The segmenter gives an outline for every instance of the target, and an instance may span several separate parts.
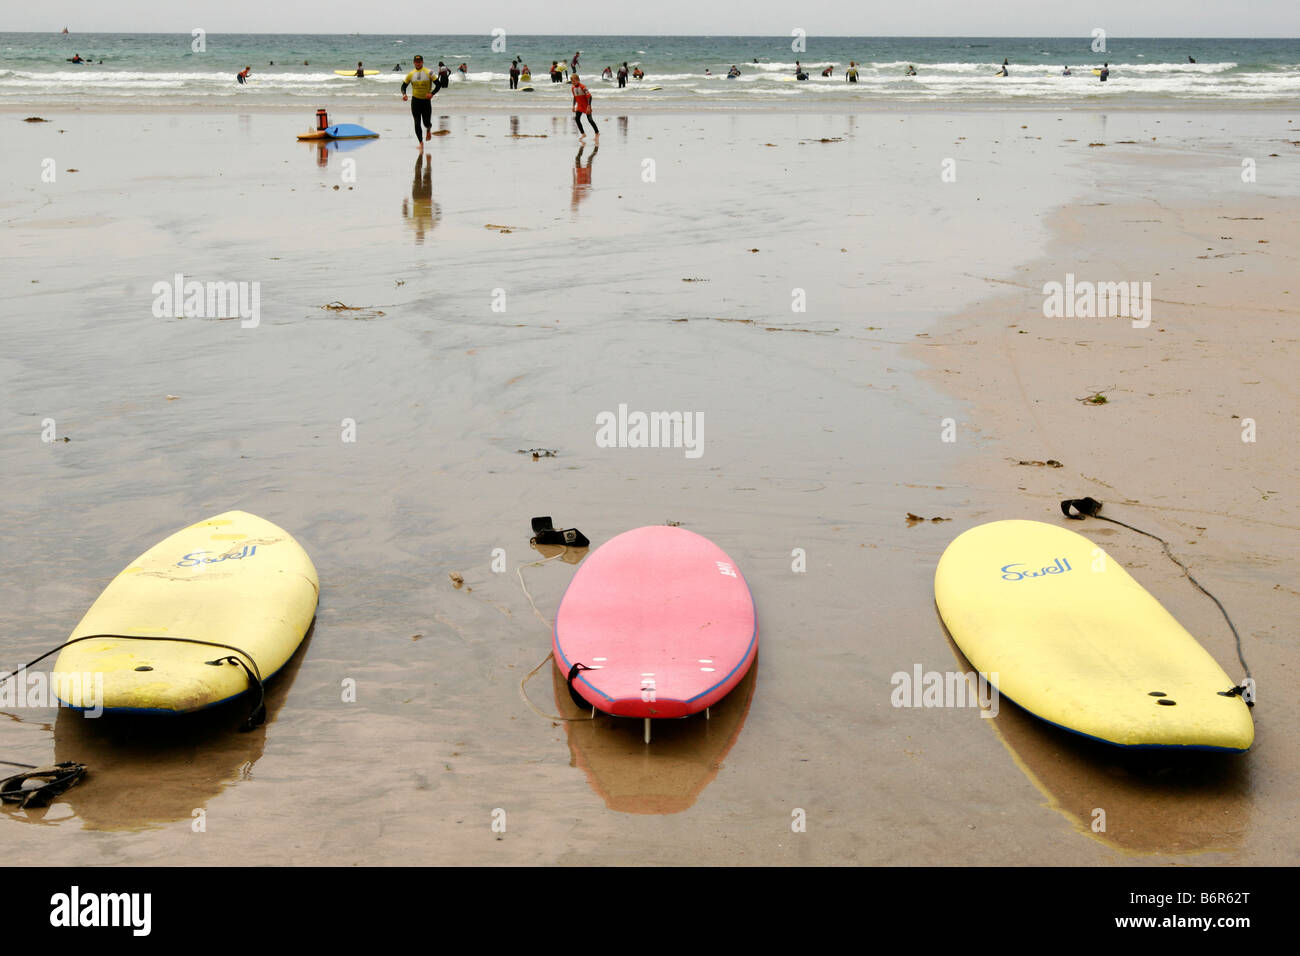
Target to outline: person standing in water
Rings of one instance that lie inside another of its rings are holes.
[[[520,73],[518,59],[512,60],[509,70],[509,89],[518,89],[518,85]]]
[[[446,89],[450,82],[451,70],[447,67],[443,61],[439,61],[437,78],[441,89]]]
[[[249,65],[237,74],[237,81],[241,84],[246,84],[251,72],[251,65]]]
[[[1100,82],[1105,82],[1108,80],[1109,72],[1108,62],[1103,65],[1099,75]]]
[[[845,71],[846,78],[846,82],[853,83],[858,83],[858,70],[855,61],[851,61],[849,68]]]
[[[589,90],[581,83],[579,75],[573,72],[570,79],[575,121],[581,136],[585,138],[586,133],[582,123],[582,115],[586,115],[597,138],[599,137],[599,130],[592,113],[592,96]]]
[[[423,57],[418,55],[413,58],[414,69],[406,75],[401,87],[403,101],[408,101],[407,88],[411,87],[411,108],[417,141],[422,151],[424,141],[431,140],[431,100],[438,90],[438,83],[432,73],[424,68]],[[425,134],[421,137],[421,123]]]
[[[570,64],[570,73],[576,76],[579,64],[579,59],[581,51],[576,51]]]
[[[360,78],[364,78],[365,72],[363,67],[363,63],[359,60],[354,76]]]
[[[625,60],[617,72],[618,87],[622,88],[626,87],[629,74],[629,68],[627,63]]]

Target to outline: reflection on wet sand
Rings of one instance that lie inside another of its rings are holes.
[[[571,202],[571,210],[576,213],[580,202],[590,194],[592,183],[593,165],[600,146],[595,143],[584,167],[583,158],[586,143],[579,146],[574,163]]]
[[[410,200],[403,199],[402,208],[403,216],[415,231],[415,244],[423,244],[427,232],[431,231],[439,222],[441,215],[440,206],[432,199],[432,185],[431,156],[421,153],[415,160],[412,188]]]
[[[119,715],[88,719],[79,712],[60,708],[54,727],[55,761],[73,760],[87,764],[88,773],[82,782],[55,799],[49,808],[13,814],[37,822],[74,816],[79,817],[87,830],[138,830],[192,817],[232,781],[247,778],[263,752],[267,732],[285,701],[312,636],[311,628],[297,650],[277,675],[266,684],[267,721],[249,733],[239,730],[252,704],[246,697],[193,715],[166,717],[151,715]]]
[[[996,717],[986,721],[1026,777],[1045,796],[1048,806],[1062,814],[1078,831],[1115,849],[1144,854],[1179,854],[1236,849],[1240,845],[1250,814],[1250,755],[1194,751],[1124,749],[1098,742],[1048,724],[1002,697]],[[944,627],[943,632],[962,672],[974,670]]]
[[[709,718],[702,713],[680,720],[656,720],[652,744],[644,744],[642,721],[598,715],[595,720],[571,720],[565,724],[573,766],[581,767],[609,809],[625,813],[666,814],[681,812],[691,807],[720,770],[746,719],[755,687],[758,668],[756,659],[748,674],[727,697],[711,708]],[[551,666],[558,715],[576,719],[591,713],[587,708],[580,709],[571,696],[563,673]]]
[[[351,152],[361,149],[375,141],[375,139],[359,139],[317,140],[304,141],[306,145],[311,146],[315,151],[317,167],[328,167],[330,154],[344,152]]]

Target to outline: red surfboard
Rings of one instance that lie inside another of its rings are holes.
[[[582,664],[570,683],[577,694],[598,710],[611,715],[645,718],[648,740],[650,718],[679,718],[698,713],[720,700],[740,682],[756,657],[758,636],[754,605],[748,586],[730,557],[708,539],[679,527],[653,526],[631,530],[613,538],[594,551],[579,568],[561,601],[554,630],[555,660],[566,675]]]

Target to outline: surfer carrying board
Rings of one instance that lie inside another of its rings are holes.
[[[417,141],[422,151],[424,141],[431,140],[431,100],[438,90],[439,85],[434,75],[425,69],[422,56],[417,55],[413,59],[414,69],[405,76],[401,88],[403,101],[408,101],[407,88],[411,87],[411,108]],[[421,123],[424,128],[424,136],[421,138]]]
[[[592,96],[587,87],[581,83],[579,75],[575,73],[571,75],[571,90],[573,97],[573,110],[577,126],[582,137],[585,138],[586,134],[582,122],[582,116],[586,114],[597,139],[599,135],[599,130],[592,113]]]

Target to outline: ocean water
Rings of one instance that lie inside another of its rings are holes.
[[[360,106],[392,100],[416,52],[429,64],[467,65],[438,100],[440,109],[551,109],[570,103],[566,86],[551,83],[546,71],[552,60],[568,61],[581,49],[580,72],[596,96],[597,109],[719,110],[888,108],[891,104],[1037,107],[1288,107],[1300,103],[1300,39],[1107,38],[1104,51],[1094,51],[1092,37],[1049,38],[807,37],[804,50],[794,51],[791,37],[506,36],[504,51],[494,51],[490,36],[207,34],[199,42],[189,34],[108,34],[0,33],[0,110],[72,104],[102,108]],[[515,55],[533,68],[532,92],[509,90],[506,70]],[[600,78],[601,70],[625,62],[647,74],[624,89]],[[358,60],[381,73],[366,79],[335,76],[335,69],[354,69]],[[844,71],[851,61],[859,63],[859,83],[846,83]],[[234,74],[251,64],[252,83],[239,85]],[[1091,72],[1105,61],[1112,71],[1106,84]],[[794,80],[796,60],[810,73],[805,83]],[[724,77],[733,63],[743,72],[737,79]],[[1005,57],[1010,76],[993,76]],[[74,53],[91,62],[71,65]],[[916,67],[917,76],[904,75],[908,64]]]

